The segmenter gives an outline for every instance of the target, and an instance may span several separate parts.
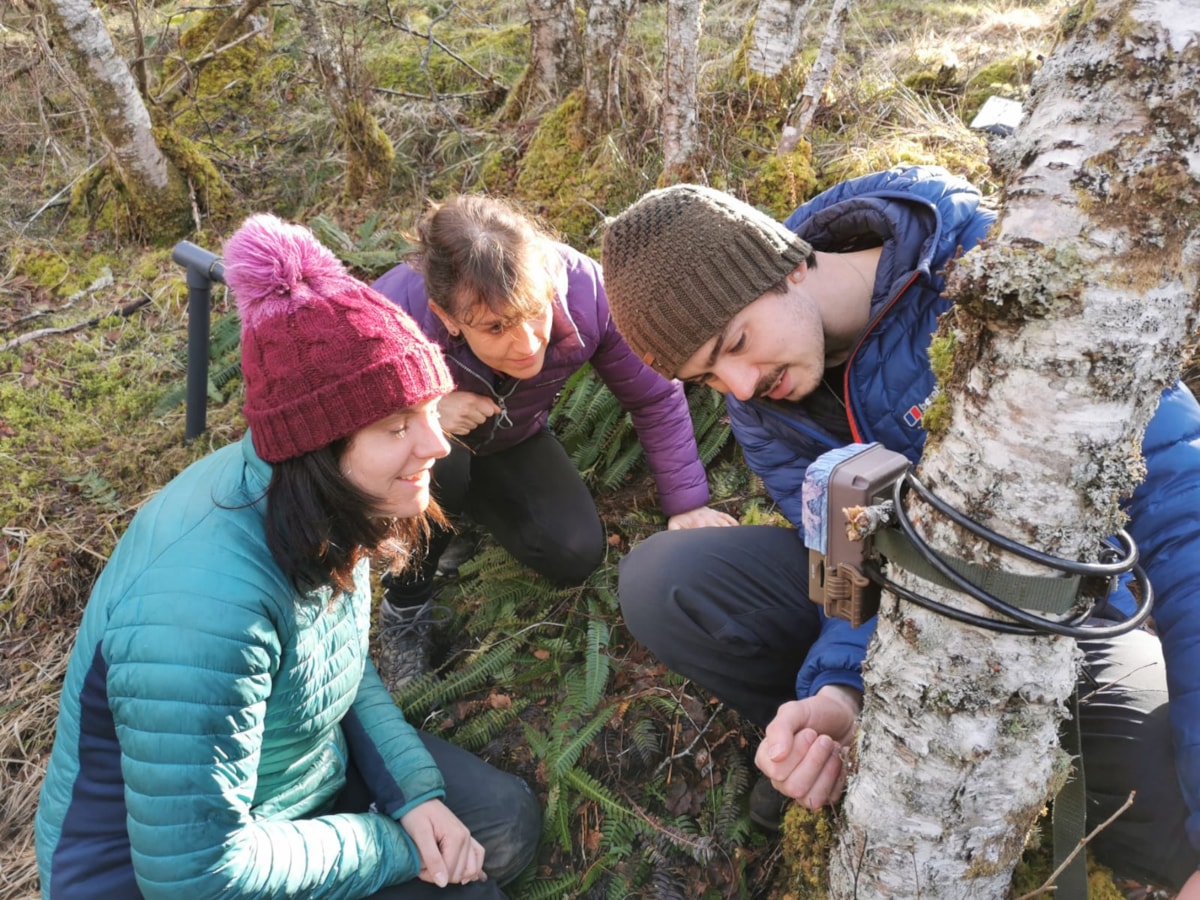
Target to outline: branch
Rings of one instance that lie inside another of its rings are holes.
[[[1073,861],[1092,839],[1114,821],[1125,811],[1131,807],[1135,797],[1136,791],[1132,791],[1121,807],[1108,818],[1089,833],[1051,874],[1043,884],[1032,892],[1023,895],[1015,900],[1028,900],[1055,891],[1054,881]]]
[[[47,336],[71,333],[93,326],[104,320],[113,316],[127,317],[142,307],[151,302],[152,298],[148,294],[142,298],[131,302],[108,313],[95,316],[85,321],[68,326],[44,328],[22,334],[0,345],[0,353],[34,340]]]

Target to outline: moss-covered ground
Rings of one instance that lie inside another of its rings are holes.
[[[22,0],[0,6],[0,562],[0,895],[18,899],[37,895],[30,821],[53,729],[56,692],[90,584],[138,506],[189,462],[241,435],[240,388],[226,351],[215,348],[206,431],[185,443],[183,404],[165,403],[184,383],[188,323],[185,278],[166,248],[144,244],[122,207],[94,121],[60,68],[42,53],[30,4]],[[529,40],[525,6],[512,0],[472,0],[456,4],[321,4],[349,60],[355,96],[394,149],[387,175],[347,194],[347,160],[306,40],[289,4],[264,4],[247,23],[256,33],[227,50],[213,46],[214,21],[184,3],[102,4],[119,52],[139,63],[158,132],[192,182],[193,242],[215,251],[244,215],[263,210],[310,224],[365,279],[387,267],[405,247],[403,233],[428,199],[476,189],[514,197],[575,247],[597,255],[602,222],[659,181],[663,4],[639,4],[629,24],[630,51],[613,65],[622,86],[623,111],[612,130],[598,135],[582,126],[579,94],[564,87],[561,102],[511,113],[503,103],[526,69]],[[664,525],[643,471],[599,497],[612,545],[609,562],[584,589],[555,592],[491,548],[449,588],[461,627],[440,639],[443,688],[427,684],[406,700],[424,723],[530,778],[551,811],[541,858],[513,897],[802,897],[820,859],[782,859],[778,841],[752,829],[745,814],[756,734],[697,688],[668,674],[624,633],[613,595],[616,561],[634,542]],[[750,0],[719,0],[705,5],[699,104],[703,178],[781,217],[817,191],[856,174],[905,162],[940,163],[994,192],[986,139],[966,126],[988,95],[1021,99],[1066,7],[1055,0],[958,3],[862,0],[853,7],[839,60],[806,142],[786,157],[773,153],[787,112],[813,63],[828,3],[816,2],[795,66],[767,82],[746,73],[744,58]],[[770,504],[727,446],[711,467],[716,502],[748,521],[773,520]],[[213,296],[213,322],[228,321],[232,304],[218,285]],[[819,847],[820,827],[792,822],[809,847]]]

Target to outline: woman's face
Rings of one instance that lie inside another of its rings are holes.
[[[430,503],[430,472],[434,462],[449,453],[450,448],[440,428],[437,408],[439,397],[402,411],[361,429],[352,436],[341,458],[342,474],[357,487],[377,500],[376,513],[382,517],[414,517],[424,512]]]
[[[470,319],[470,324],[452,318],[438,307],[434,308],[452,333],[461,333],[475,356],[482,362],[494,370],[518,379],[526,379],[537,375],[543,367],[553,320],[553,305],[548,301],[540,315],[517,322],[508,321],[486,307],[478,308]]]

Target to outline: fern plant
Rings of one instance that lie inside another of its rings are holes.
[[[550,414],[550,421],[572,460],[589,486],[598,491],[611,491],[622,485],[644,463],[644,451],[630,415],[623,411],[615,396],[588,364],[570,377]],[[712,389],[701,385],[686,385],[685,392],[701,461],[707,466],[729,443],[731,430],[725,415],[723,398]]]

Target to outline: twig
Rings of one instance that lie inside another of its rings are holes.
[[[691,755],[693,749],[704,737],[725,705],[720,703],[703,726],[698,728],[698,732],[694,739],[684,749],[661,760],[654,772],[652,777],[657,778],[666,767],[675,761]]]
[[[148,294],[142,298],[131,302],[108,313],[95,316],[87,320],[68,326],[46,328],[33,331],[20,335],[0,345],[0,352],[6,351],[31,341],[47,336],[56,335],[75,332],[95,325],[107,318],[115,315],[126,317],[151,302],[152,298]]]
[[[22,235],[43,212],[55,205],[60,198],[69,191],[93,169],[108,159],[109,155],[105,154],[90,164],[66,185],[42,205],[27,221],[22,228]]]
[[[1027,900],[1051,892],[1055,889],[1053,882],[1074,860],[1092,839],[1115,820],[1124,812],[1132,806],[1137,791],[1131,791],[1125,803],[1107,819],[1085,836],[1061,864],[1055,869],[1044,883],[1032,892],[1020,896],[1015,900]]]

